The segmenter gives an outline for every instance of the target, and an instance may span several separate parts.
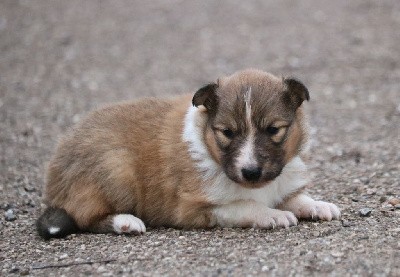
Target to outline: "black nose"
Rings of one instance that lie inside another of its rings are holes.
[[[249,168],[244,168],[240,171],[242,171],[242,174],[245,180],[252,182],[258,181],[261,176],[262,170],[262,168],[258,167],[253,167]]]

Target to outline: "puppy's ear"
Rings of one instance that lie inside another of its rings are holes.
[[[217,98],[216,91],[219,85],[215,83],[211,83],[201,88],[195,93],[193,98],[192,101],[193,106],[199,107],[197,106],[203,105],[207,110],[211,111],[216,109],[218,100]]]
[[[295,107],[296,109],[301,105],[303,101],[307,100],[308,101],[310,99],[308,90],[303,83],[293,78],[284,78],[283,81],[285,86],[285,90],[284,94],[285,100]]]

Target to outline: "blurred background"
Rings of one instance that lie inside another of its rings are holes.
[[[148,96],[162,96],[193,92],[204,84],[241,69],[252,67],[268,71],[276,75],[293,76],[303,81],[310,90],[311,102],[307,104],[312,127],[311,132],[312,152],[310,164],[319,185],[311,191],[344,207],[344,214],[354,215],[363,205],[378,210],[386,200],[400,195],[400,2],[396,0],[374,1],[370,0],[244,1],[185,1],[171,0],[149,1],[83,1],[79,0],[57,1],[1,0],[0,5],[0,181],[1,207],[5,211],[11,208],[18,220],[11,223],[2,219],[1,231],[14,234],[15,228],[31,230],[32,216],[38,213],[43,182],[44,166],[49,159],[59,137],[87,112],[106,103]],[[397,213],[395,219],[388,219],[388,225],[400,220]],[[388,256],[381,253],[376,259],[384,261]]]
[[[48,155],[54,147],[57,137],[87,112],[105,103],[147,96],[160,96],[192,92],[204,84],[240,69],[254,67],[279,75],[298,77],[309,87],[311,96],[311,117],[315,133],[321,126],[318,140],[325,141],[328,150],[334,154],[343,154],[344,147],[370,150],[371,144],[358,145],[363,142],[388,144],[392,138],[398,138],[400,105],[400,32],[400,4],[395,1],[200,1],[165,0],[161,1],[53,1],[5,0],[0,3],[0,82],[1,172],[3,176],[22,159],[38,166],[48,159]],[[394,151],[389,148],[380,151]],[[393,146],[398,150],[398,142]],[[339,145],[343,141],[347,145]]]

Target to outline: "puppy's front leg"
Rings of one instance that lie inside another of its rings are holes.
[[[304,194],[299,194],[286,200],[278,206],[278,208],[286,211],[290,211],[294,213],[297,218],[313,219],[317,219],[329,221],[333,219],[340,219],[340,211],[336,205],[327,202],[314,200],[310,197]]]
[[[219,226],[224,227],[251,227],[267,229],[271,229],[277,227],[283,227],[287,228],[294,225],[297,225],[297,219],[292,212],[279,210],[270,208],[260,203],[253,201],[236,201],[229,204],[221,205],[214,208],[213,211],[214,223]]]

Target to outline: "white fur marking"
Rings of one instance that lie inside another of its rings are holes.
[[[254,154],[254,134],[252,130],[250,130],[250,133],[247,138],[245,142],[243,147],[241,148],[239,156],[236,159],[236,163],[237,161],[236,167],[238,171],[238,176],[242,176],[241,170],[244,168],[256,167],[257,163],[256,158]]]
[[[262,204],[252,201],[239,201],[231,204],[220,206],[214,209],[213,213],[216,218],[216,224],[223,227],[250,227],[272,229],[276,227],[283,227],[287,228],[291,226],[296,225],[298,221],[293,213],[288,211],[283,211],[269,208]]]
[[[60,231],[60,227],[55,227],[53,226],[48,228],[48,232],[53,235],[58,233]]]
[[[312,198],[304,194],[299,195],[290,199],[284,203],[283,202],[282,208],[286,210],[292,211],[298,218],[307,218],[325,220],[329,221],[333,219],[340,219],[340,211],[337,206],[331,203],[320,201],[313,200]]]
[[[246,119],[248,124],[251,125],[251,92],[252,90],[250,86],[246,92],[245,91],[244,98],[246,110]]]
[[[201,109],[191,106],[189,108],[184,121],[183,140],[188,143],[189,151],[192,158],[195,162],[197,169],[202,173],[205,180],[211,179],[216,175],[220,174],[222,169],[220,167],[211,157],[206,146],[205,145],[203,139],[203,134],[202,130],[204,125],[206,124],[207,116]]]
[[[308,181],[306,173],[306,167],[302,160],[298,157],[295,157],[284,167],[281,174],[271,182],[260,188],[250,189],[242,186],[232,181],[222,172],[214,178],[210,184],[205,189],[206,195],[210,202],[222,205],[231,203],[240,200],[251,200],[262,203],[268,207],[273,208],[283,200],[289,194],[304,186]]]
[[[119,214],[113,217],[113,228],[115,232],[119,234],[126,233],[132,233],[136,234],[145,233],[146,229],[144,224],[141,219],[138,218],[130,214]]]
[[[256,167],[257,163],[256,158],[254,152],[255,135],[255,131],[252,123],[251,116],[252,111],[251,110],[251,88],[250,86],[246,92],[245,91],[244,97],[246,112],[246,117],[247,125],[249,132],[246,140],[241,150],[239,155],[236,159],[237,163],[236,165],[237,171],[237,175],[240,176],[242,175],[241,170],[244,168]]]

